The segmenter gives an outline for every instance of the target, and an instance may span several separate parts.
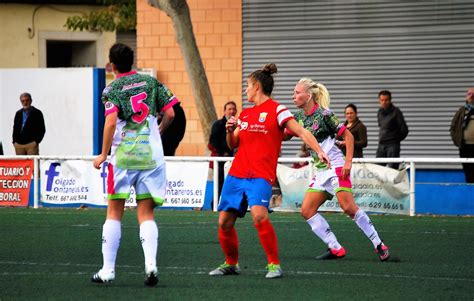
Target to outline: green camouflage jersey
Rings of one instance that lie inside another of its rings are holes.
[[[342,151],[337,146],[334,139],[342,134],[346,127],[343,123],[340,122],[333,112],[328,109],[324,109],[317,105],[316,105],[313,111],[310,115],[306,115],[304,111],[300,110],[294,114],[295,120],[303,127],[312,133],[317,140],[321,147],[329,157],[332,166],[335,167],[344,165],[344,159]],[[323,169],[327,167],[325,163],[319,162],[319,159],[316,153],[311,149],[309,150],[314,160],[314,165],[319,169]]]
[[[123,169],[151,169],[164,164],[163,151],[156,115],[160,112],[165,111],[177,102],[177,99],[168,88],[151,76],[139,74],[134,71],[118,75],[117,79],[104,89],[102,96],[102,101],[105,106],[105,116],[116,111],[118,115],[117,125],[113,139],[111,156],[112,158],[111,163]]]

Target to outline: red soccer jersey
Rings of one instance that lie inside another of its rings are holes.
[[[293,114],[284,106],[270,99],[257,106],[243,110],[240,115],[238,120],[239,132],[239,143],[237,152],[231,168],[228,174],[240,178],[262,178],[266,180],[271,184],[275,183],[277,162],[279,156],[284,135],[284,123],[293,118]]]

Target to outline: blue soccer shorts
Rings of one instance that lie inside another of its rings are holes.
[[[225,179],[221,194],[218,211],[224,211],[237,212],[239,217],[244,217],[249,206],[251,208],[256,205],[267,207],[268,210],[272,194],[272,187],[269,182],[261,178],[239,178],[229,175]]]

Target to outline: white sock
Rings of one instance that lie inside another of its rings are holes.
[[[140,241],[141,241],[144,254],[145,262],[145,267],[149,267],[152,268],[156,267],[156,260],[158,245],[158,238],[159,234],[157,225],[154,220],[146,220],[140,224]]]
[[[121,234],[121,221],[117,220],[107,219],[103,225],[102,240],[103,265],[102,269],[106,271],[115,271],[115,266],[116,258],[118,250],[120,244]]]
[[[359,207],[359,209],[356,213],[353,220],[369,239],[373,244],[375,249],[381,242],[382,242],[376,230],[367,214],[361,209]]]
[[[341,248],[341,246],[338,241],[336,237],[330,228],[326,220],[317,212],[314,216],[307,220],[307,222],[310,226],[312,230],[323,242],[327,244],[330,249],[335,249],[337,250]]]

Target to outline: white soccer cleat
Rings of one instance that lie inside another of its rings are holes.
[[[273,264],[273,263],[267,265],[267,271],[268,271],[265,277],[268,279],[271,279],[280,278],[283,276],[283,272],[280,265],[278,264]]]
[[[235,275],[239,275],[240,273],[240,269],[238,264],[233,265],[225,263],[224,263],[219,266],[219,267],[215,269],[210,272],[209,273],[210,276],[216,276]]]

